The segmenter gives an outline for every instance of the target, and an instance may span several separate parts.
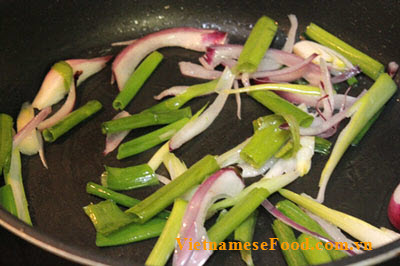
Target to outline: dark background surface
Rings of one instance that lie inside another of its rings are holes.
[[[299,31],[303,32],[308,22],[314,22],[385,64],[392,60],[400,60],[399,40],[400,8],[399,1],[154,1],[4,1],[0,1],[0,96],[0,111],[16,116],[23,101],[32,100],[50,66],[58,60],[72,58],[87,58],[117,53],[121,48],[110,48],[110,43],[140,37],[147,33],[169,27],[186,26],[217,28],[229,32],[233,42],[243,42],[258,17],[265,14],[280,22],[280,31],[286,32],[289,26],[286,14],[296,13],[300,24]],[[116,87],[109,84],[110,67],[82,84],[77,91],[77,107],[92,99],[98,99],[104,104],[104,110],[52,144],[45,147],[50,170],[44,170],[37,156],[29,158],[23,156],[23,175],[34,228],[26,228],[0,210],[0,217],[40,239],[65,248],[72,252],[111,263],[143,263],[156,240],[121,247],[98,249],[94,244],[95,233],[93,227],[80,208],[99,199],[85,193],[85,186],[88,181],[98,182],[103,164],[122,167],[146,162],[157,148],[119,162],[115,158],[115,152],[106,157],[101,156],[105,141],[99,129],[101,122],[111,119],[115,114],[110,105],[117,92]],[[365,137],[361,146],[348,150],[333,175],[327,190],[327,205],[365,220],[375,225],[391,227],[386,217],[386,207],[394,187],[399,182],[400,114],[399,93],[387,105],[379,120]],[[229,100],[223,111],[211,128],[176,152],[189,166],[208,153],[219,155],[252,134],[249,121],[267,113],[264,108],[247,97],[243,97],[243,121],[238,121],[234,116],[236,108],[233,98]],[[170,86],[201,82],[178,74],[177,62],[181,60],[196,62],[200,54],[176,48],[160,49],[166,58],[128,108],[131,113],[138,112],[155,103],[152,99],[153,95]],[[57,258],[27,244],[1,229],[1,265],[52,264]],[[311,172],[288,187],[294,191],[316,195],[318,179],[327,157],[315,155]],[[272,220],[266,213],[262,213],[257,224],[255,241],[263,241],[272,235],[270,225]],[[229,264],[242,265],[237,252],[220,253],[210,258],[209,265]],[[270,252],[267,257],[264,252],[254,252],[255,264],[283,264],[280,252]],[[138,198],[143,198],[155,189],[148,188],[127,193]],[[190,103],[194,112],[215,96],[211,96]],[[355,94],[372,83],[365,80],[352,92]],[[141,135],[150,129],[134,131],[129,138]],[[275,202],[280,198],[275,196],[271,198]]]

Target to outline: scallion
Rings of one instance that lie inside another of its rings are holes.
[[[56,124],[51,127],[47,128],[42,132],[44,139],[48,142],[53,142],[61,136],[77,125],[97,112],[102,108],[102,104],[97,100],[93,100],[88,102],[83,106],[76,110],[72,112],[67,116]]]
[[[183,118],[175,122],[162,128],[142,136],[121,144],[118,150],[117,159],[122,159],[142,152],[155,146],[172,138],[173,135],[186,124],[190,120],[187,118]]]
[[[303,254],[300,249],[294,249],[290,248],[297,240],[293,231],[289,226],[277,219],[273,221],[272,228],[274,233],[283,248],[283,243],[287,243],[288,247],[283,249],[281,248],[281,250],[288,266],[304,266],[308,264]]]
[[[115,190],[128,190],[142,187],[146,186],[157,185],[159,184],[158,180],[152,168],[146,164],[139,165],[123,168],[117,168],[113,167],[105,166],[106,171],[101,175],[101,181],[102,185],[108,188]]]
[[[112,105],[115,110],[123,110],[129,103],[134,97],[142,86],[159,64],[163,58],[162,54],[156,51],[152,53],[143,60],[143,61],[135,70],[126,82],[123,88],[114,100]]]
[[[266,107],[273,112],[277,114],[288,114],[293,115],[296,120],[302,127],[306,127],[310,126],[314,119],[314,117],[303,111],[291,103],[277,95],[271,91],[254,91],[249,93],[250,96]]]
[[[186,108],[161,112],[143,112],[138,114],[134,114],[129,116],[118,119],[112,120],[102,123],[102,130],[103,134],[113,133],[145,127],[149,126],[169,124],[181,119],[185,117],[190,118],[192,115],[190,107],[186,107]]]
[[[193,165],[184,173],[146,198],[141,202],[128,210],[127,212],[135,215],[135,221],[137,222],[144,223],[169,205],[178,197],[182,195],[191,188],[200,183],[207,177],[219,169],[218,163],[213,156],[208,155]]]
[[[359,66],[365,74],[372,78],[372,79],[376,80],[379,76],[384,70],[384,66],[379,62],[351,46],[330,33],[313,23],[311,23],[307,28],[305,33],[307,36],[323,45],[328,47],[338,52],[344,56],[354,64]]]
[[[238,62],[233,71],[235,74],[240,73],[252,73],[256,71],[260,62],[264,56],[272,41],[274,37],[278,27],[277,22],[266,16],[262,16],[257,22],[254,26],[249,36],[246,41],[242,51],[239,57]]]
[[[176,239],[180,230],[183,217],[188,203],[180,198],[176,199],[170,216],[161,234],[146,261],[145,265],[157,266],[158,265],[165,265],[173,252],[175,247]]]
[[[0,188],[0,206],[1,206],[6,210],[12,214],[12,215],[17,216],[17,210],[13,193],[12,188],[10,184],[8,184],[1,187]]]
[[[5,175],[8,171],[9,171],[11,159],[13,138],[12,140],[13,134],[13,120],[9,115],[5,114],[1,113],[3,114],[0,114],[0,175],[3,171]]]

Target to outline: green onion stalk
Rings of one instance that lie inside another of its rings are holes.
[[[325,155],[329,155],[332,144],[330,141],[320,137],[316,136],[315,139],[315,152]]]
[[[5,173],[4,174],[8,172],[10,167],[12,150],[13,136],[13,120],[11,116],[2,113],[1,115],[0,113],[0,175],[3,171]]]
[[[193,85],[191,86],[183,93],[165,100],[143,111],[144,112],[163,112],[171,110],[175,110],[178,109],[193,98],[208,94],[214,92],[216,86],[219,80],[220,79],[216,79],[205,83]]]
[[[298,242],[293,231],[290,227],[281,221],[277,219],[273,221],[272,228],[274,233],[282,247],[282,243],[287,243],[289,247],[281,250],[288,266],[304,266],[308,265],[308,264],[301,250],[299,249],[291,249],[292,243]]]
[[[118,207],[114,201],[110,200],[106,200],[96,204],[91,204],[87,206],[83,207],[85,213],[91,220],[97,232],[106,235],[124,226],[133,222],[134,221],[133,216],[124,212]]]
[[[295,172],[290,172],[270,179],[268,178],[263,178],[247,187],[236,196],[222,200],[213,204],[208,211],[207,218],[214,214],[218,211],[232,206],[243,199],[249,193],[256,188],[262,188],[268,190],[270,195],[289,184],[295,180],[299,177],[299,173]]]
[[[310,126],[314,119],[312,116],[300,109],[296,106],[271,91],[254,91],[249,93],[250,96],[266,107],[273,112],[277,114],[288,114],[292,115],[296,120],[300,126],[305,127]]]
[[[263,188],[256,188],[251,191],[244,197],[240,200],[217,222],[208,230],[207,234],[211,242],[219,243],[225,240],[241,223],[245,221],[250,214],[255,211],[258,206],[270,195],[269,191]]]
[[[142,187],[154,185],[158,185],[159,182],[152,168],[146,164],[139,165],[123,168],[117,168],[113,167],[105,166],[106,171],[101,175],[101,182],[103,186],[115,190],[129,190]]]
[[[388,234],[384,229],[378,228],[364,221],[352,216],[336,210],[327,207],[307,197],[302,196],[285,189],[280,189],[279,193],[283,196],[318,216],[335,225],[356,239],[363,242],[369,242],[369,248],[376,248],[391,243],[393,240],[393,236]]]
[[[207,155],[193,165],[184,173],[146,198],[142,202],[127,210],[126,212],[134,215],[135,222],[144,223],[171,204],[178,197],[182,195],[194,186],[199,184],[203,181],[210,175],[219,169],[218,163],[213,156]]]
[[[0,188],[0,206],[2,206],[2,207],[13,215],[16,216],[18,215],[15,200],[13,193],[12,188],[10,184],[8,184],[1,187]]]
[[[139,203],[141,201],[139,200],[121,193],[116,192],[110,189],[92,182],[88,182],[86,186],[86,192],[92,195],[94,195],[103,199],[109,199],[120,205],[125,207],[130,208]],[[169,211],[163,210],[165,211],[160,212],[156,217],[163,219],[167,219],[170,215]]]
[[[169,124],[186,117],[190,118],[192,115],[190,107],[187,107],[182,109],[165,111],[159,112],[144,112],[113,120],[107,121],[102,124],[102,134],[108,134],[113,133],[145,127],[149,126]]]
[[[305,246],[305,248],[301,248],[301,251],[309,264],[312,265],[317,265],[332,262],[332,260],[328,253],[326,249],[322,248],[322,244],[320,240],[319,239],[313,238],[306,234],[302,233],[297,239],[299,244]],[[311,248],[311,247],[316,247],[312,249]]]
[[[77,125],[96,113],[102,108],[102,104],[97,100],[93,100],[88,102],[83,106],[67,115],[67,116],[51,127],[44,129],[42,133],[44,138],[48,142],[53,142],[70,130]]]
[[[172,210],[171,215],[166,224],[163,231],[158,239],[149,256],[146,261],[145,265],[159,266],[165,265],[173,252],[175,247],[176,239],[178,236],[181,226],[182,221],[187,205],[186,201],[179,198],[175,200]]]
[[[23,181],[21,169],[22,168],[21,163],[20,153],[18,148],[13,148],[11,158],[10,168],[8,172],[4,176],[6,185],[10,185],[12,190],[16,208],[17,212],[17,217],[29,225],[32,225],[32,223],[28,207],[28,204],[23,184]]]
[[[183,118],[175,122],[164,127],[147,134],[124,143],[119,146],[118,150],[117,159],[121,159],[138,154],[166,141],[172,138],[173,135],[187,123],[191,119],[187,118]]]
[[[96,246],[100,247],[113,246],[121,245],[130,243],[137,242],[156,237],[160,235],[167,221],[163,219],[156,217],[143,224],[132,223],[125,226],[111,233],[105,235],[101,233],[97,232],[96,237]]]
[[[371,78],[376,80],[384,70],[384,66],[379,62],[351,46],[335,36],[313,23],[311,23],[307,28],[305,34],[310,38],[325,46],[326,46],[340,53],[354,64],[359,66],[363,72]]]
[[[286,130],[280,128],[281,123],[275,123],[264,127],[264,128],[256,131],[251,139],[248,144],[244,147],[240,153],[240,157],[246,162],[258,169],[280,149],[287,141],[290,137],[290,133]]]
[[[353,105],[349,111],[352,114],[351,119],[344,129],[340,133],[329,158],[322,172],[319,184],[320,188],[317,198],[319,202],[323,202],[326,188],[328,181],[336,166],[347,149],[353,141],[373,118],[375,114],[379,112],[384,105],[394,94],[397,90],[397,87],[395,83],[388,74],[384,73],[379,76],[379,77],[368,91]]]
[[[135,70],[129,78],[122,89],[113,102],[113,108],[116,110],[123,110],[135,96],[139,90],[154,71],[162,60],[164,56],[160,53],[155,51],[146,57],[143,61]]]
[[[296,205],[292,202],[287,200],[279,201],[276,208],[280,211],[286,216],[295,222],[303,226],[309,230],[315,232],[324,237],[328,239],[332,238],[318,223],[311,218],[305,213]],[[327,251],[332,260],[338,260],[348,256],[347,254],[341,251],[336,250],[332,249],[333,250],[327,250],[323,247],[320,247],[326,251]],[[315,238],[314,241],[318,242],[319,240],[312,236],[307,235],[308,238]]]
[[[239,57],[237,65],[234,67],[233,71],[235,74],[244,73],[252,73],[256,71],[260,62],[264,56],[272,41],[274,37],[278,27],[277,22],[266,16],[262,16],[257,22],[254,26],[249,36],[246,41],[242,51]]]
[[[293,84],[285,83],[266,83],[264,84],[259,84],[237,89],[224,90],[223,93],[232,94],[252,92],[259,91],[282,91],[301,94],[315,96],[321,96],[320,88],[308,85]]]
[[[247,243],[251,243],[252,241],[255,229],[258,213],[257,208],[253,213],[249,215],[250,216],[236,228],[234,232],[234,239],[243,243],[243,244]],[[254,265],[251,254],[251,249],[247,250],[245,249],[241,249],[243,250],[240,250],[242,260],[246,263],[246,265],[250,266]]]

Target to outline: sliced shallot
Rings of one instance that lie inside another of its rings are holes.
[[[250,75],[251,78],[257,78],[259,82],[261,80],[260,79],[266,82],[290,82],[298,79],[302,77],[307,70],[309,65],[314,58],[317,57],[317,54],[313,54],[305,60],[302,60],[297,64],[281,69],[272,71],[256,72]]]
[[[189,62],[179,62],[179,66],[181,74],[186,76],[203,79],[210,80],[212,80],[217,78],[221,76],[222,72],[221,71],[211,70],[207,69],[200,65]]]
[[[44,147],[42,135],[40,132],[37,132],[37,136],[39,144],[39,155],[42,163],[45,168],[48,169],[48,167],[44,152]]]
[[[107,134],[106,139],[106,146],[104,151],[103,152],[104,156],[113,151],[114,149],[118,147],[118,146],[127,135],[129,134],[130,130],[125,130],[127,131],[123,131],[115,133]],[[130,116],[130,115],[127,111],[123,111],[114,116],[112,120]]]
[[[51,106],[56,103],[63,99],[68,92],[68,84],[74,83],[73,82],[72,68],[66,62],[62,61],[55,64],[46,75],[37,94],[34,99],[32,103],[33,107],[40,110],[46,107]],[[60,69],[56,70],[59,65]],[[59,73],[63,72],[64,74]]]
[[[156,100],[160,100],[164,98],[164,97],[171,96],[176,96],[181,94],[185,92],[189,86],[174,86],[170,88],[163,91],[159,94],[153,97]]]
[[[242,45],[226,44],[224,45],[213,45],[209,47],[207,47],[206,52],[203,56],[199,58],[200,63],[207,69],[212,70],[217,66],[221,64],[224,60],[229,59],[236,59],[239,57],[243,47]]]
[[[43,130],[54,125],[59,121],[68,115],[73,109],[75,104],[76,98],[76,91],[74,82],[72,82],[70,86],[70,88],[67,99],[59,110],[49,118],[45,120],[38,125],[38,130],[42,131]]]
[[[323,115],[326,120],[327,119],[331,118],[334,110],[333,109],[334,102],[333,93],[333,89],[332,84],[330,78],[330,74],[325,61],[321,56],[320,61],[321,77],[321,81],[320,85],[322,96],[327,95],[327,98],[323,100],[323,108],[324,106]]]
[[[105,67],[107,62],[113,57],[111,56],[103,56],[105,57],[100,57],[89,59],[70,59],[65,61],[72,67],[74,75],[78,74],[79,76],[76,81],[76,86],[78,86],[85,80],[89,77],[93,75],[101,70]]]
[[[237,116],[240,121],[241,119],[241,98],[240,93],[236,93],[238,94],[235,94],[235,98],[237,106]],[[235,80],[234,83],[234,89],[239,89],[239,85],[237,80]]]
[[[307,105],[308,107],[312,107],[316,108],[318,105],[319,109],[321,107],[318,101],[321,97],[301,94],[282,91],[275,91],[278,95],[291,102],[295,104],[299,104],[303,103]],[[352,104],[356,101],[356,97],[349,96],[342,94],[335,94],[333,95],[334,99],[334,109],[336,110],[340,110],[343,105],[345,110],[352,106]]]
[[[387,70],[388,74],[393,78],[391,79],[394,79],[399,69],[399,65],[395,61],[391,61],[388,65]]]
[[[29,135],[32,130],[36,130],[36,127],[49,115],[51,111],[51,107],[49,106],[43,109],[28,123],[13,137],[13,146],[15,147],[28,135]]]
[[[288,33],[287,39],[283,48],[281,49],[284,51],[290,53],[292,52],[296,37],[296,35],[298,24],[297,18],[295,15],[292,14],[288,15],[288,16],[291,26]]]
[[[192,265],[203,265],[212,253],[213,252],[209,248],[197,250],[190,249],[190,245],[189,241],[193,243],[200,242],[209,241],[206,230],[204,227],[204,223],[207,211],[212,204],[217,200],[223,198],[236,196],[243,190],[244,185],[241,179],[233,169],[229,168],[224,168],[215,173],[211,176],[202,184],[198,188],[188,204],[185,214],[182,221],[182,225],[178,235],[179,241],[175,249],[173,260],[173,266]]]
[[[147,35],[137,40],[124,49],[115,59],[112,65],[112,70],[118,85],[119,90],[122,90],[127,80],[141,60],[145,58],[150,53],[160,48],[165,47],[177,46],[196,51],[205,51],[207,46],[218,44],[224,44],[226,40],[227,35],[226,33],[214,30],[207,30],[191,28],[172,28]]]
[[[347,80],[352,77],[356,76],[357,74],[361,73],[361,69],[357,66],[354,67],[346,71],[342,72],[339,74],[331,78],[331,82],[334,84],[342,82]]]

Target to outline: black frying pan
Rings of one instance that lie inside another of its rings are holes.
[[[281,31],[286,31],[289,25],[286,15],[292,13],[298,16],[301,32],[309,22],[314,22],[385,64],[392,60],[400,60],[399,39],[400,1],[164,1],[14,1],[0,1],[0,85],[0,112],[10,113],[15,119],[22,102],[32,100],[50,66],[57,60],[115,54],[121,49],[110,47],[111,42],[132,39],[160,29],[181,26],[216,28],[229,32],[231,41],[242,43],[249,32],[250,26],[264,13],[279,22]],[[97,263],[114,264],[143,264],[156,239],[124,246],[109,248],[97,248],[94,243],[95,231],[89,220],[82,211],[82,206],[100,200],[85,193],[85,184],[89,181],[99,182],[102,165],[125,166],[146,162],[157,148],[121,161],[115,160],[115,153],[103,158],[104,138],[100,131],[100,123],[111,118],[115,114],[110,105],[118,90],[109,83],[111,73],[109,67],[83,84],[78,89],[77,107],[92,99],[100,100],[105,108],[91,120],[86,122],[52,144],[45,146],[50,169],[45,171],[37,157],[23,157],[23,176],[34,227],[30,228],[0,209],[0,225],[23,238],[65,258],[87,264]],[[391,193],[399,181],[400,117],[399,93],[387,105],[380,118],[364,138],[360,146],[347,151],[334,173],[327,190],[326,205],[351,214],[378,226],[383,226],[393,229],[386,217],[386,209]],[[268,112],[249,98],[244,97],[242,117],[247,118],[239,122],[235,117],[235,104],[233,100],[228,102],[221,115],[209,130],[176,152],[189,166],[208,153],[219,155],[251,134],[250,120]],[[179,84],[193,84],[200,81],[178,75],[177,62],[181,60],[196,61],[199,54],[176,48],[161,49],[166,59],[127,109],[131,112],[137,112],[155,103],[152,96],[166,87]],[[316,196],[319,175],[327,158],[316,154],[313,160],[313,167],[310,173],[288,187],[294,190]],[[367,254],[344,260],[338,263],[352,263],[374,258],[376,263],[396,255],[400,249],[400,240]],[[262,251],[252,251],[256,265],[267,265],[285,264],[280,252]],[[242,265],[238,252],[219,252],[210,258],[209,265]],[[264,241],[273,235],[270,226],[272,219],[268,214],[261,212],[254,241]],[[132,196],[143,198],[156,188],[149,188],[128,192]],[[211,96],[191,103],[193,109],[197,109],[215,96]],[[362,79],[359,88],[355,88],[354,93],[371,84],[367,79]],[[135,130],[130,137],[142,135],[146,130]],[[279,47],[283,35],[280,31],[278,40],[272,45]],[[275,202],[280,198],[275,194],[271,199]],[[0,261],[8,262],[1,254]]]

